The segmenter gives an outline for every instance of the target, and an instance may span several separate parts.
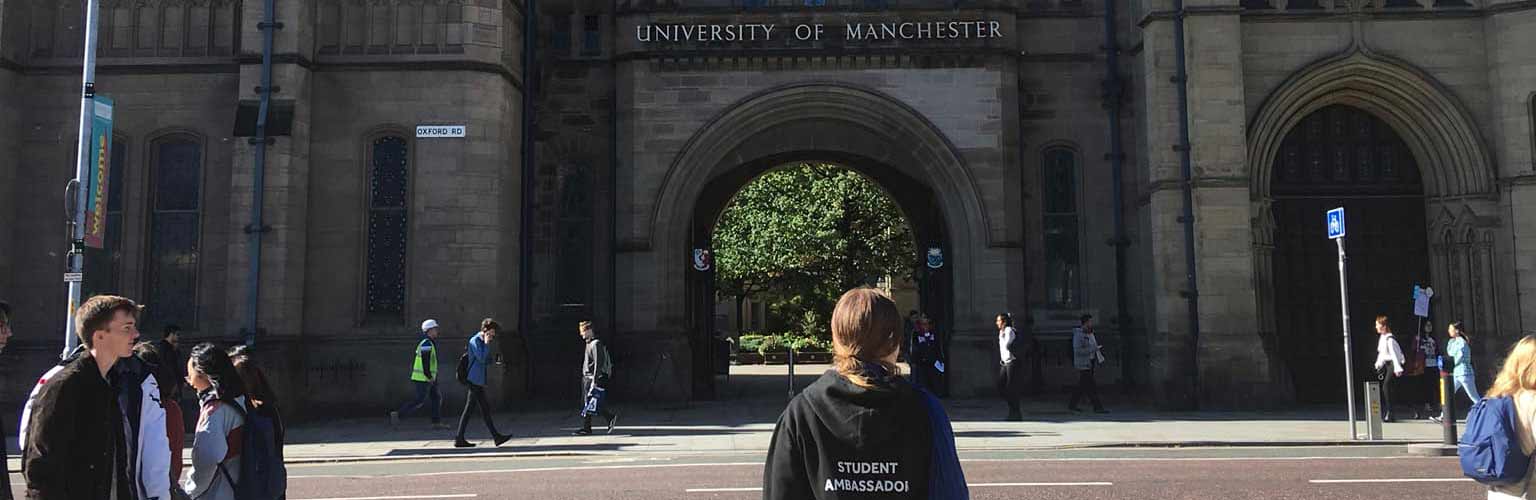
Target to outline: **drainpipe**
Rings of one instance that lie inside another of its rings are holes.
[[[616,304],[617,300],[617,286],[616,282],[618,238],[617,233],[617,175],[619,158],[618,145],[618,115],[619,107],[617,102],[618,86],[617,38],[618,34],[618,0],[610,0],[610,29],[609,43],[611,48],[609,53],[610,83],[609,101],[610,105],[609,131],[610,151],[610,167],[608,178],[610,216],[609,220],[608,283],[609,295],[608,306],[609,332],[617,334]]]
[[[1131,348],[1128,333],[1131,329],[1126,290],[1126,249],[1129,244],[1124,221],[1123,164],[1124,157],[1120,116],[1122,108],[1123,87],[1118,67],[1117,13],[1115,0],[1105,1],[1104,22],[1104,42],[1106,78],[1104,84],[1104,96],[1108,118],[1110,150],[1109,156],[1112,177],[1113,217],[1114,235],[1110,243],[1115,248],[1116,322],[1119,329],[1122,372],[1121,379],[1122,389],[1129,392],[1137,379],[1131,361]]]
[[[1174,147],[1180,153],[1182,199],[1183,207],[1179,221],[1184,225],[1184,238],[1187,287],[1181,293],[1187,301],[1190,331],[1191,365],[1191,380],[1194,398],[1193,407],[1198,410],[1200,399],[1200,364],[1199,359],[1200,343],[1199,298],[1196,271],[1195,240],[1195,220],[1193,212],[1193,182],[1189,117],[1187,60],[1185,46],[1185,25],[1186,13],[1183,0],[1173,0],[1176,61],[1176,73],[1172,79],[1177,86],[1177,96],[1179,112],[1179,143]]]
[[[525,340],[530,338],[532,299],[531,295],[533,238],[531,233],[533,226],[535,167],[535,105],[536,69],[537,25],[536,0],[525,0],[524,7],[522,66],[522,168],[520,184],[520,200],[521,204],[519,230],[520,247],[519,266],[518,330]],[[530,354],[530,366],[533,358]]]
[[[255,148],[255,161],[253,171],[252,205],[250,218],[251,223],[243,229],[249,237],[249,256],[250,266],[247,291],[247,312],[246,325],[242,332],[244,343],[249,346],[255,345],[258,330],[262,234],[270,230],[263,222],[264,190],[264,179],[267,147],[269,143],[266,130],[271,96],[275,90],[272,83],[272,60],[274,31],[283,27],[275,21],[275,0],[265,0],[263,19],[257,26],[262,32],[262,62],[260,86],[256,89],[261,97],[256,122],[256,137],[249,141]]]

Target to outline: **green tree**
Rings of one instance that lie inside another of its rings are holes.
[[[770,171],[746,185],[724,210],[713,233],[717,291],[737,299],[738,319],[742,303],[747,297],[768,302],[776,315],[798,325],[810,313],[821,325],[817,331],[825,333],[825,322],[838,296],[847,289],[885,277],[910,278],[916,250],[914,240],[898,206],[881,188],[859,173],[831,164],[799,163]]]

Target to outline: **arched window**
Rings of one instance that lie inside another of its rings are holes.
[[[147,303],[153,306],[146,309],[146,325],[161,326],[173,323],[187,330],[196,330],[198,269],[200,258],[200,243],[202,160],[201,144],[192,137],[174,136],[154,142],[150,220]]]
[[[108,182],[106,216],[106,232],[101,249],[87,248],[86,253],[84,291],[86,296],[101,294],[122,294],[120,287],[121,260],[123,252],[123,219],[124,193],[126,149],[126,141],[119,137],[113,137],[110,149],[110,162],[108,168]]]
[[[365,311],[370,319],[403,319],[405,310],[408,236],[409,188],[409,150],[407,141],[403,136],[389,135],[374,139],[371,144],[369,158],[367,219],[367,261],[365,295]]]
[[[1077,160],[1075,151],[1065,147],[1052,147],[1044,150],[1042,170],[1045,263],[1046,299],[1048,307],[1075,308],[1081,306],[1080,289],[1079,211],[1077,196]]]

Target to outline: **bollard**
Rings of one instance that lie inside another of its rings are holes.
[[[1368,381],[1365,385],[1366,407],[1366,427],[1368,440],[1379,440],[1383,439],[1382,425],[1383,411],[1381,400],[1380,382]]]
[[[1449,446],[1457,446],[1457,432],[1455,424],[1456,414],[1454,400],[1454,387],[1450,373],[1443,357],[1440,357],[1440,391],[1442,410],[1441,418],[1443,430],[1443,444]]]

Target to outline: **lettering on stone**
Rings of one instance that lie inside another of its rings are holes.
[[[941,20],[937,21],[904,21],[873,23],[847,23],[840,25],[843,40],[858,41],[978,40],[1002,38],[1004,34],[999,21],[981,20]],[[639,24],[635,28],[635,40],[644,44],[670,43],[675,44],[707,44],[770,41],[782,36],[786,30],[779,30],[776,24],[654,24]],[[787,30],[797,41],[822,41],[827,27],[820,23],[797,24]]]

